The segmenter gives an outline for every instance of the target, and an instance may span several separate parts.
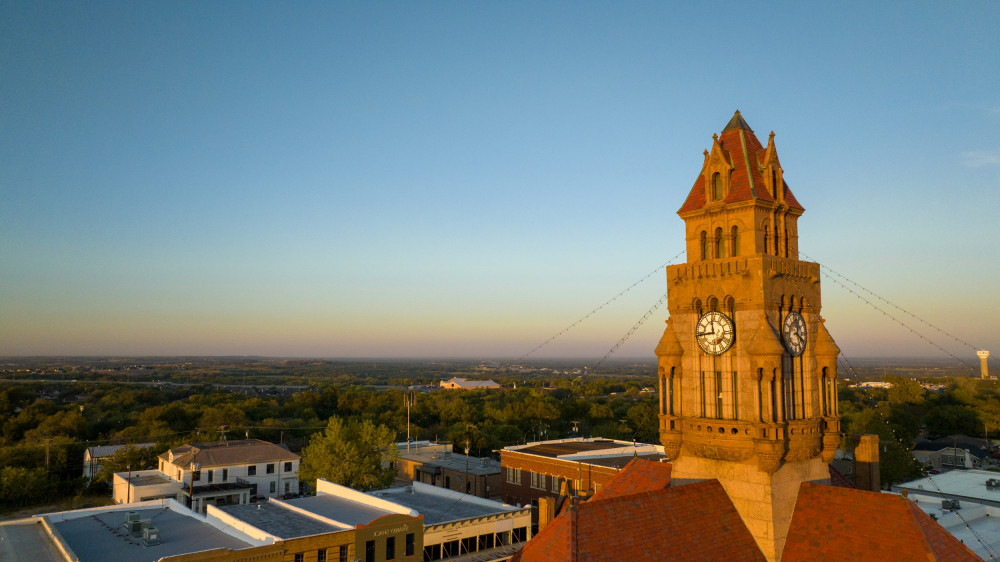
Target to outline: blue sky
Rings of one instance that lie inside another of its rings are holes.
[[[994,230],[1000,194],[1000,5],[991,2],[723,3],[582,2],[98,3],[6,2],[0,13],[0,354],[237,354],[341,357],[400,356],[518,357],[683,250],[683,222],[675,215],[701,167],[702,152],[738,108],[763,142],[772,129],[789,185],[807,210],[799,224],[801,251],[972,345],[1000,351],[1000,254]],[[880,355],[946,356],[825,279],[823,316],[847,358]],[[543,350],[539,356],[602,357],[665,291],[664,275],[658,273]],[[663,306],[617,354],[650,358],[667,314]],[[948,351],[975,364],[973,351],[907,318]]]

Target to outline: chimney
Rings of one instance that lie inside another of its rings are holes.
[[[555,498],[547,496],[538,499],[538,530],[540,531],[549,523],[554,519],[555,513]]]
[[[854,470],[856,488],[880,493],[879,450],[878,435],[866,434],[861,436],[854,452],[855,465]]]
[[[980,350],[976,352],[981,362],[981,380],[987,380],[990,378],[988,372],[988,363],[987,361],[991,353],[987,350]]]

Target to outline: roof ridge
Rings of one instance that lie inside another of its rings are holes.
[[[934,551],[930,539],[927,535],[927,533],[917,515],[914,511],[915,507],[906,497],[899,496],[899,499],[904,502],[908,513],[914,524],[919,531],[919,535],[923,541],[924,551],[933,555]]]

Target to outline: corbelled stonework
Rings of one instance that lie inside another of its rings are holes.
[[[840,442],[836,392],[838,349],[822,323],[819,264],[799,260],[797,221],[804,211],[785,182],[772,135],[764,148],[738,112],[706,152],[702,169],[678,215],[686,222],[687,263],[667,267],[669,320],[657,348],[660,384],[660,435],[667,454],[672,459],[674,482],[718,477],[766,556],[774,561],[780,558],[800,482],[829,479],[827,466]],[[804,344],[782,330],[784,322],[796,320],[800,314],[806,331]],[[722,332],[730,319],[734,336],[730,347],[714,356],[704,349],[729,345]],[[711,311],[722,314],[707,317],[699,328],[699,319]]]

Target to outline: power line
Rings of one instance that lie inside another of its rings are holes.
[[[616,300],[653,275],[661,271],[667,266],[673,263],[686,250],[683,250],[675,255],[666,262],[654,269],[643,277],[630,285],[611,298],[595,308],[548,339],[515,360],[515,362],[519,362],[523,360],[583,322]]]
[[[659,308],[661,304],[667,300],[667,295],[665,292],[660,298],[632,327],[604,356],[603,358],[594,365],[595,369],[599,367],[632,336],[645,321]]]

